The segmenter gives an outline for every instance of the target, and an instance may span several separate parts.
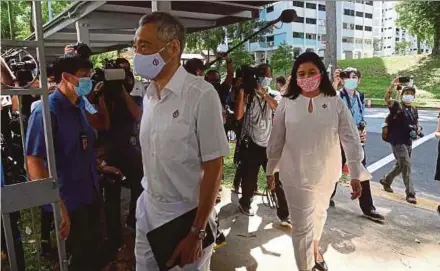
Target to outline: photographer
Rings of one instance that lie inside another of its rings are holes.
[[[273,111],[276,110],[278,103],[268,92],[270,83],[272,76],[271,67],[266,64],[262,64],[255,68],[248,68],[243,71],[243,81],[242,88],[239,93],[236,111],[237,120],[243,120],[239,154],[242,165],[242,196],[239,202],[239,209],[244,215],[253,216],[254,214],[251,204],[254,193],[257,189],[258,174],[261,166],[265,171],[268,162],[266,150],[272,128]],[[277,210],[277,214],[283,227],[290,224],[289,214],[286,200],[281,182],[277,179],[275,189],[279,204]]]
[[[365,143],[367,138],[366,123],[364,118],[365,108],[364,94],[357,90],[361,80],[361,75],[360,71],[354,68],[347,68],[343,71],[339,70],[335,70],[333,85],[335,89],[338,85],[342,84],[343,88],[339,92],[340,96],[348,108],[359,131],[361,143],[364,150],[364,158],[362,163],[365,167],[366,165]],[[370,180],[361,182],[362,188],[362,193],[359,199],[360,208],[365,216],[370,219],[376,221],[380,221],[384,220],[384,217],[376,211],[371,194]],[[341,145],[342,161],[343,167],[347,163],[345,153]],[[329,204],[334,207],[333,198],[336,192],[337,186],[337,182]]]
[[[120,170],[126,178],[131,190],[130,203],[130,209],[126,224],[128,228],[135,229],[135,212],[137,199],[142,192],[141,181],[143,176],[142,161],[138,135],[139,131],[138,127],[142,114],[141,108],[130,94],[134,84],[134,76],[126,65],[128,63],[119,59],[118,61],[109,61],[105,66],[107,73],[120,73],[122,68],[126,76],[121,80],[105,80],[105,78],[101,73],[102,71],[96,73],[93,77],[95,81],[104,81],[103,89],[99,97],[104,97],[106,106],[109,113],[109,126],[107,130],[99,129],[99,136],[103,141],[103,145],[108,158],[108,162]]]
[[[391,187],[392,182],[397,175],[402,174],[403,181],[406,188],[406,201],[412,204],[417,204],[416,195],[411,178],[411,163],[412,141],[423,136],[421,128],[418,123],[418,111],[412,104],[415,98],[415,88],[408,86],[403,87],[402,92],[402,103],[390,99],[391,93],[395,87],[403,85],[398,78],[395,78],[386,92],[385,96],[385,100],[390,110],[390,113],[386,119],[387,141],[391,144],[396,163],[394,167],[380,182],[383,186],[384,190],[390,193],[394,193]]]
[[[227,74],[225,79],[222,84],[221,81],[221,76],[219,71],[215,70],[210,70],[206,73],[205,78],[206,81],[212,84],[218,93],[220,98],[221,103],[224,109],[226,109],[226,102],[231,88],[234,75],[234,70],[232,60],[229,56],[223,53],[221,55],[224,61],[225,60],[227,64]]]

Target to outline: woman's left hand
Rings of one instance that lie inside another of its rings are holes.
[[[354,200],[360,197],[362,193],[362,188],[361,184],[359,180],[352,179],[350,183],[350,184],[352,188],[352,195],[351,199]]]

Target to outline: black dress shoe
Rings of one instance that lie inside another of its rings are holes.
[[[314,271],[328,271],[328,268],[326,263],[321,253],[320,254],[323,260],[321,261],[323,262],[317,262],[315,259],[315,265],[313,269],[311,270]]]
[[[370,212],[366,213],[364,213],[364,216],[371,220],[376,221],[384,221],[385,219],[385,217],[377,212],[376,210],[371,210]]]

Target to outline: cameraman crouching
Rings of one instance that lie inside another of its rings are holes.
[[[412,204],[417,204],[415,192],[411,178],[411,163],[412,141],[417,139],[417,137],[422,137],[421,129],[418,123],[418,112],[416,108],[412,106],[412,103],[415,98],[415,89],[409,86],[405,86],[402,91],[402,103],[391,100],[390,96],[395,86],[400,86],[399,79],[395,78],[386,93],[385,100],[390,110],[390,113],[386,120],[388,135],[387,141],[391,144],[396,163],[392,170],[383,179],[379,180],[386,192],[393,193],[391,185],[395,177],[401,173],[406,190],[406,201]]]
[[[124,69],[126,76],[124,82],[116,81],[106,81],[103,88],[102,95],[104,95],[110,118],[109,130],[100,130],[100,137],[103,141],[105,151],[108,156],[108,163],[118,168],[127,179],[131,190],[129,213],[126,223],[127,227],[133,229],[135,228],[135,212],[137,199],[142,192],[141,181],[143,176],[142,159],[138,139],[138,131],[137,127],[142,115],[142,111],[130,94],[134,86],[134,77],[130,70],[125,68],[122,64],[112,66],[107,66],[110,70],[120,68]]]

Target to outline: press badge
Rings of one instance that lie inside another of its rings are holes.
[[[261,120],[259,124],[260,129],[264,129],[263,130],[267,129],[267,121],[265,120]]]
[[[88,139],[87,135],[83,132],[81,132],[80,135],[80,144],[82,148],[83,151],[86,151],[88,148]]]

